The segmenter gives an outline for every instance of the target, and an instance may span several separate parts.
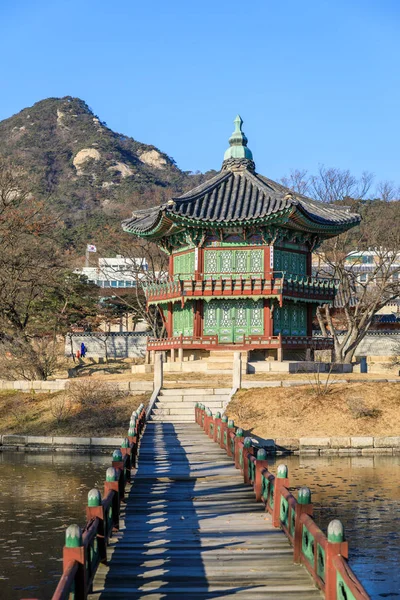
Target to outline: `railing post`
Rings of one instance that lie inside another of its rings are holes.
[[[83,546],[82,533],[81,528],[75,524],[68,527],[65,534],[65,545],[63,551],[63,570],[64,572],[70,562],[75,561],[79,563],[79,566],[75,578],[75,591],[74,596],[75,600],[86,600],[87,595],[86,591],[87,581],[85,563],[85,547]]]
[[[307,487],[301,487],[298,491],[298,496],[295,511],[295,527],[293,547],[293,559],[295,563],[301,563],[302,543],[302,528],[301,515],[306,514],[312,516],[313,512],[313,507],[311,503],[311,490]]]
[[[218,410],[215,415],[214,422],[214,442],[217,442],[218,440],[218,426],[220,429],[221,432],[221,414]]]
[[[106,480],[104,484],[104,496],[106,497],[109,491],[115,491],[112,504],[113,524],[113,528],[118,531],[119,527],[119,514],[120,510],[119,491],[119,487],[118,474],[117,470],[113,467],[109,467],[106,472]]]
[[[233,373],[232,388],[235,389],[239,389],[241,388],[242,380],[242,357],[240,352],[234,352],[233,365]]]
[[[215,424],[215,420],[213,417],[211,410],[210,411],[208,423],[208,434],[209,438],[213,439],[214,437]]]
[[[280,518],[281,496],[282,487],[289,487],[288,470],[288,466],[282,464],[277,467],[277,474],[275,478],[274,487],[274,504],[272,516],[273,527],[280,527]]]
[[[256,502],[260,502],[262,498],[262,472],[264,469],[268,469],[267,454],[265,448],[260,448],[257,452],[256,458],[255,469],[255,476],[254,489],[256,498]]]
[[[99,520],[99,525],[97,533],[97,539],[100,558],[100,562],[106,563],[107,559],[105,534],[104,525],[104,518],[105,520],[104,509],[102,503],[101,492],[96,488],[92,488],[88,494],[88,505],[86,511],[87,521],[97,517]]]
[[[124,495],[125,487],[125,472],[123,459],[121,450],[118,448],[113,452],[112,459],[112,467],[117,471],[118,477],[118,483],[119,497],[121,502],[123,502],[125,494]]]
[[[126,456],[125,468],[126,472],[126,481],[131,481],[132,459],[132,451],[129,439],[128,438],[124,438],[121,445],[121,452],[123,457]]]
[[[254,454],[254,450],[252,444],[252,440],[250,437],[246,437],[243,442],[244,446],[243,451],[243,475],[245,484],[250,484],[249,471],[249,456]]]
[[[221,434],[220,445],[221,449],[225,449],[224,436],[225,438],[225,431],[227,431],[227,427],[228,417],[225,415],[223,415],[221,419]]]
[[[236,469],[240,469],[240,467],[239,444],[243,442],[244,437],[244,433],[242,428],[238,428],[236,429],[235,438],[235,448],[234,455],[235,467]]]
[[[325,600],[337,600],[337,582],[336,569],[333,563],[334,557],[340,555],[347,559],[348,557],[348,545],[344,537],[344,529],[341,521],[335,519],[329,523],[327,531],[327,542],[325,554]]]
[[[227,434],[227,439],[226,448],[227,454],[229,457],[233,457],[233,454],[231,446],[231,439],[230,434],[235,431],[235,427],[234,422],[231,418],[228,422],[227,427],[228,427]]]
[[[162,388],[163,384],[163,367],[162,356],[161,352],[156,352],[154,358],[154,390],[157,390]]]
[[[206,412],[204,427],[204,430],[206,434],[206,435],[210,437],[210,425],[212,418],[212,413],[210,409],[208,408],[207,407]]]

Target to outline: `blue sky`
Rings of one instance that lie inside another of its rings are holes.
[[[318,164],[351,169],[356,175],[365,170],[374,172],[378,180],[393,180],[400,184],[399,162],[400,120],[400,2],[396,0],[295,0],[209,1],[193,2],[181,0],[139,2],[131,0],[1,0],[0,5],[0,119],[6,118],[41,99],[69,95],[83,98],[98,116],[115,130],[156,146],[171,155],[183,170],[219,169],[235,115],[240,112],[259,172],[276,179],[296,168],[316,171]]]

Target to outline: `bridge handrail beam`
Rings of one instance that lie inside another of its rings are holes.
[[[311,491],[307,488],[300,488],[297,500],[289,490],[289,482],[286,465],[278,465],[277,476],[269,472],[265,449],[259,448],[256,455],[256,449],[252,444],[250,438],[243,438],[243,429],[234,427],[234,422],[225,416],[214,418],[210,410],[198,402],[195,407],[195,422],[235,460],[235,466],[243,475],[244,483],[252,485],[257,501],[263,501],[265,510],[271,514],[274,527],[281,528],[292,544],[294,553],[294,561],[304,565],[318,586],[323,592],[326,600],[338,600],[352,595],[356,600],[370,600],[369,596],[347,562],[348,554],[348,543],[344,539],[343,528],[340,521],[334,520],[329,524],[327,537],[313,519],[313,507],[311,503]]]

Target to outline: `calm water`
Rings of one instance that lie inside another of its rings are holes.
[[[316,521],[326,534],[326,528],[330,520],[337,517],[342,521],[349,544],[349,556],[350,564],[372,598],[400,598],[400,456],[350,457],[312,457],[303,458],[291,456],[283,458],[278,456],[275,466],[271,464],[271,471],[275,473],[276,464],[283,463],[288,464],[290,484],[294,486],[307,485],[313,492],[312,499],[315,508],[314,515]]]
[[[0,600],[16,600],[22,598],[36,597],[45,600],[51,598],[62,570],[62,551],[66,526],[72,523],[84,524],[87,501],[87,493],[97,482],[101,489],[104,481],[106,468],[110,465],[110,455],[93,456],[50,454],[0,453]]]
[[[100,456],[0,453],[0,600],[18,600],[25,597],[38,597],[42,600],[50,599],[62,569],[62,550],[65,528],[73,522],[84,523],[87,492],[97,483],[102,487],[106,468],[110,463],[110,456]],[[307,485],[312,489],[316,520],[325,529],[331,518],[340,518],[345,526],[350,548],[351,565],[364,584],[372,598],[400,598],[400,485],[400,457],[305,458],[285,457],[275,462],[288,464],[291,486]],[[271,460],[271,471],[275,472],[275,466]]]

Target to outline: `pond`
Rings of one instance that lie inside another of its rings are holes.
[[[275,474],[277,464],[283,463],[288,465],[290,486],[298,486],[305,485],[311,488],[315,520],[325,533],[328,523],[335,518],[339,518],[344,525],[346,537],[349,543],[349,560],[352,568],[372,598],[400,598],[400,484],[400,456],[373,456],[329,457],[301,457],[297,456],[279,457],[271,463],[271,471]]]
[[[84,524],[88,491],[97,483],[102,490],[106,469],[110,464],[110,455],[50,454],[0,452],[0,599],[17,600],[21,598],[37,597],[43,600],[51,599],[62,570],[62,549],[64,542],[66,527],[72,523]]]
[[[97,484],[102,488],[106,469],[110,464],[110,455],[0,453],[0,597],[9,600],[38,597],[42,600],[50,599],[58,581],[62,567],[62,549],[66,527],[74,521],[82,525],[85,521],[85,510],[88,490]],[[270,461],[271,471],[275,472],[277,463],[288,464],[291,486],[307,485],[312,489],[316,521],[324,530],[331,519],[338,518],[343,522],[350,548],[350,564],[373,599],[400,598],[400,527],[400,456],[308,457],[289,456]]]

